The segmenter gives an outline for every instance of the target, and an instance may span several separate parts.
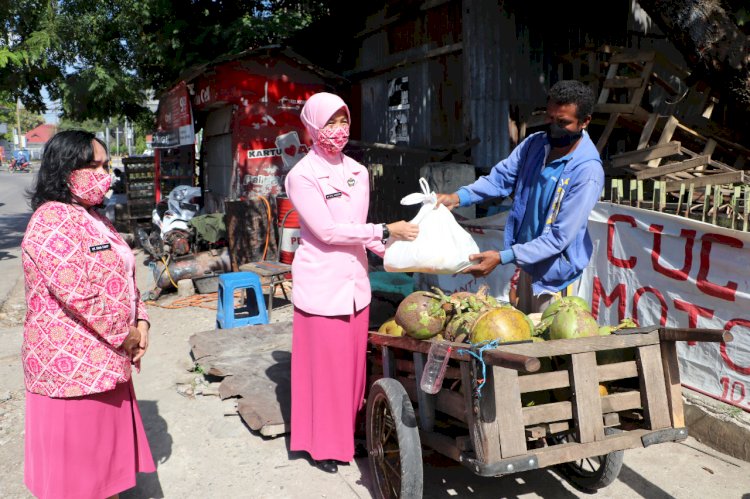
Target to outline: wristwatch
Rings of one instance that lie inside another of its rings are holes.
[[[382,242],[384,245],[390,236],[390,232],[386,224],[382,223]]]

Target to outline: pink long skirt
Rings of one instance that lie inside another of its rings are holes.
[[[111,391],[87,396],[71,398],[54,398],[26,392],[25,444],[25,484],[37,498],[103,499],[136,486],[136,472],[154,472],[155,468],[131,382],[119,384]]]
[[[291,433],[290,450],[295,451],[307,451],[314,460],[332,459],[344,462],[352,461],[354,454],[354,435],[356,414],[362,408],[366,378],[366,355],[369,320],[369,306],[349,316],[320,316],[308,314],[298,309],[294,308],[291,372]]]

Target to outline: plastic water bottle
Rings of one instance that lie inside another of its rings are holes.
[[[442,341],[437,341],[432,343],[428,354],[428,358],[421,377],[420,387],[425,392],[429,394],[435,394],[440,391],[452,349],[452,345],[448,342]]]

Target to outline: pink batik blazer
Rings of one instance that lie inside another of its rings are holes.
[[[131,374],[131,360],[120,347],[136,319],[147,320],[147,314],[134,281],[134,276],[121,253],[115,250],[112,238],[125,244],[115,230],[104,217],[96,216],[101,223],[96,224],[82,206],[49,201],[39,207],[31,217],[21,246],[27,306],[22,354],[26,388],[31,392],[52,397],[74,397],[112,390],[117,383],[129,381]]]

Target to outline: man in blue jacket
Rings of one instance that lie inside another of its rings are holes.
[[[478,277],[485,277],[499,265],[514,263],[521,269],[517,288],[519,309],[527,313],[543,311],[550,302],[561,295],[574,294],[568,287],[576,285],[592,254],[593,245],[587,230],[588,216],[600,197],[604,184],[604,175],[599,153],[585,129],[590,122],[595,97],[588,86],[577,81],[563,80],[552,86],[549,92],[546,110],[548,129],[531,135],[516,147],[509,157],[495,165],[490,173],[451,194],[438,194],[438,201],[450,209],[477,203],[493,198],[513,196],[513,203],[505,226],[504,251],[485,251],[469,257],[475,264],[463,271]]]

